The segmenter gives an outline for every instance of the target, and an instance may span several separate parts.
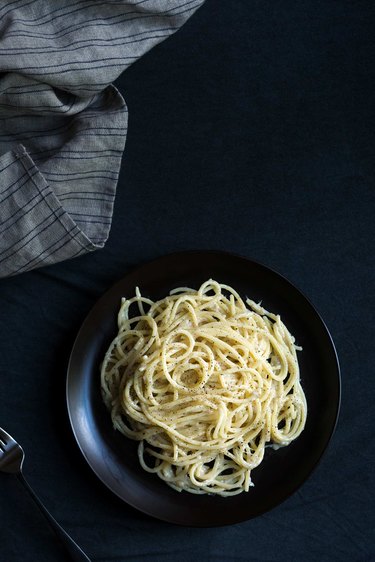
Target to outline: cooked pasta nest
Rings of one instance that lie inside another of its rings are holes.
[[[175,490],[229,496],[248,490],[252,485],[251,473],[263,460],[266,447],[276,448],[289,445],[304,429],[307,411],[305,395],[301,386],[295,340],[278,315],[269,312],[250,299],[243,300],[233,288],[210,279],[196,289],[179,287],[164,298],[155,302],[142,296],[137,287],[133,298],[122,300],[118,316],[118,333],[105,355],[101,369],[101,386],[103,399],[111,414],[113,426],[128,438],[139,441],[138,450],[139,461],[144,470],[155,473]],[[129,314],[133,304],[137,309],[137,314]]]

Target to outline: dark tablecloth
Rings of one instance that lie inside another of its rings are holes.
[[[372,1],[305,0],[216,2],[209,0],[180,31],[129,68],[116,83],[129,106],[129,129],[109,241],[104,249],[90,255],[0,281],[0,423],[25,446],[25,474],[52,513],[95,561],[212,561],[217,560],[282,561],[375,561],[374,448],[374,263],[375,159],[374,40],[375,8]],[[187,249],[219,249],[242,254],[276,269],[303,290],[326,321],[336,345],[342,369],[342,406],[337,430],[321,463],[298,492],[270,513],[237,525],[210,529],[182,528],[151,519],[122,503],[99,482],[81,456],[71,434],[65,407],[65,376],[71,347],[84,317],[100,295],[135,266],[167,253]],[[0,474],[0,559],[6,562],[38,562],[67,559],[50,530],[16,479]]]

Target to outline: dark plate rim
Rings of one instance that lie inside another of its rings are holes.
[[[95,308],[99,308],[106,299],[107,295],[118,288],[128,276],[141,273],[142,269],[150,267],[154,264],[165,260],[181,258],[187,255],[200,255],[204,254],[224,256],[243,260],[275,275],[297,292],[311,308],[319,321],[328,338],[334,356],[336,368],[337,396],[335,416],[334,422],[331,427],[330,434],[311,468],[295,485],[290,487],[288,493],[270,509],[275,509],[289,498],[306,482],[319,465],[332,439],[337,427],[341,407],[342,393],[342,381],[340,364],[336,348],[331,334],[325,322],[316,307],[297,285],[275,269],[261,262],[237,253],[219,250],[200,250],[196,249],[167,253],[129,268],[128,272],[115,282],[96,299],[84,319],[74,341],[69,358],[67,369],[65,396],[68,415],[71,429],[75,440],[87,464],[101,483],[124,503],[144,514],[162,521],[184,527],[221,527],[238,523],[257,517],[269,511],[268,507],[258,511],[256,515],[252,515],[233,521],[219,523],[193,523],[187,524],[162,515],[158,516],[146,509],[139,507],[136,502],[130,501],[121,496],[98,472],[91,462],[77,434],[74,417],[70,403],[69,393],[72,374],[71,366],[73,361],[76,348]]]

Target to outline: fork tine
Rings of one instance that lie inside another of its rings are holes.
[[[5,445],[9,442],[14,442],[15,444],[15,441],[4,429],[0,427],[0,439]]]

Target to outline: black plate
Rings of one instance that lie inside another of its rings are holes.
[[[129,504],[147,514],[166,521],[189,526],[216,526],[236,523],[259,515],[278,505],[297,489],[311,473],[325,450],[336,425],[340,401],[340,377],[338,360],[332,340],[324,323],[309,301],[286,279],[263,265],[238,256],[219,252],[185,252],[165,256],[143,266],[127,275],[100,298],[87,317],[76,339],[69,363],[67,381],[67,405],[72,428],[78,444],[89,465],[107,487]],[[139,286],[143,294],[153,299],[163,298],[171,289],[182,285],[196,288],[209,277],[232,286],[243,295],[261,302],[266,309],[279,313],[303,350],[299,355],[302,384],[307,398],[308,414],[305,430],[298,439],[289,446],[276,451],[267,450],[264,462],[251,473],[255,486],[247,493],[227,498],[176,492],[155,475],[147,473],[139,466],[137,455],[137,444],[113,430],[109,414],[101,401],[99,366],[108,345],[117,332],[116,322],[121,296],[134,296],[135,286]]]

